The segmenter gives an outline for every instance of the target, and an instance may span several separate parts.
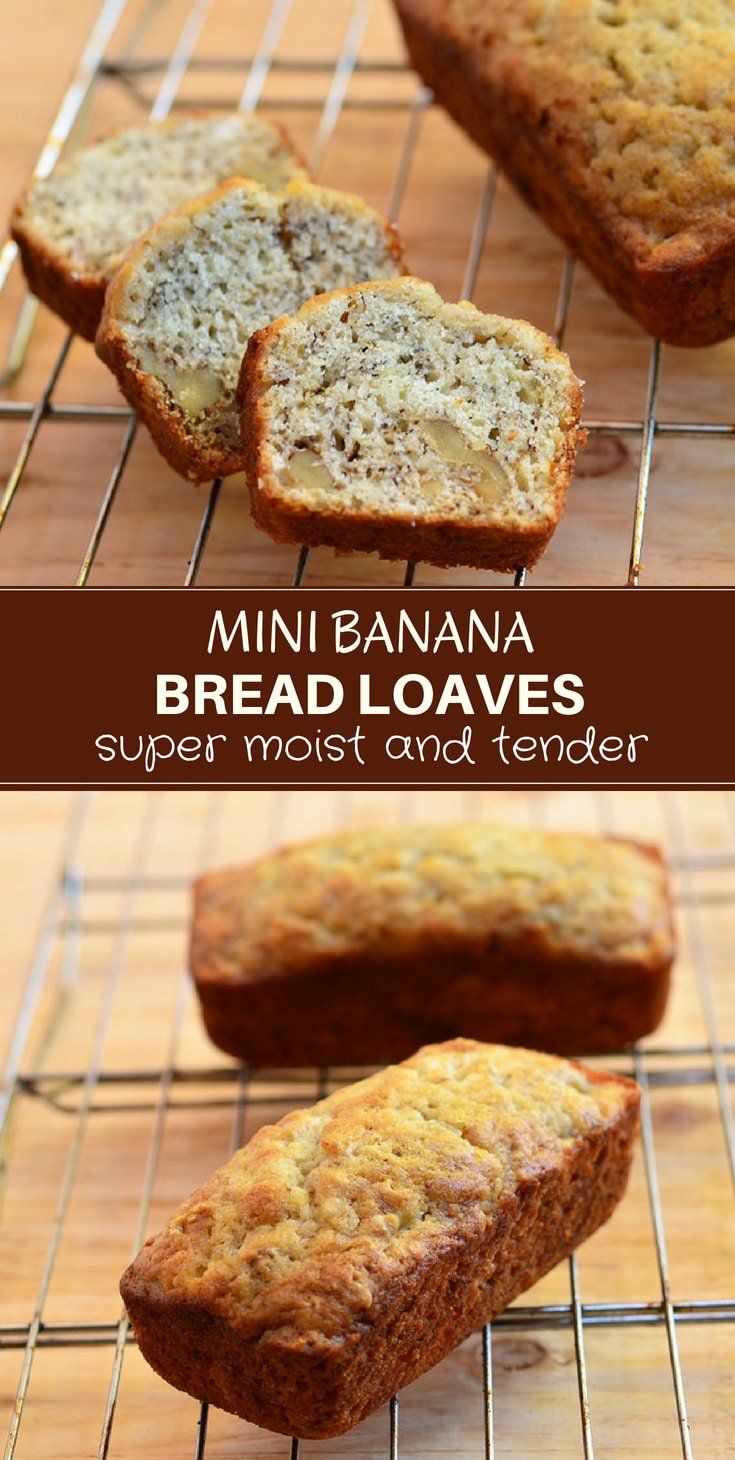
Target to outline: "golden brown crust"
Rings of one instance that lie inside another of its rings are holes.
[[[509,38],[514,23],[513,6],[503,5],[498,17],[488,5],[485,28],[453,19],[445,0],[395,0],[411,61],[442,105],[481,147],[494,157],[526,199],[574,253],[584,261],[615,300],[655,337],[680,346],[703,346],[729,337],[735,330],[735,226],[725,218],[716,226],[704,220],[700,228],[693,213],[691,229],[651,250],[642,231],[614,205],[589,164],[589,144],[578,115],[577,121],[567,105],[533,92],[523,47]],[[631,137],[640,136],[641,121],[631,122]]]
[[[243,469],[241,460],[221,451],[207,452],[198,442],[195,456],[182,412],[174,406],[162,385],[140,369],[131,355],[123,333],[117,326],[114,315],[117,288],[124,286],[129,268],[138,249],[137,244],[107,289],[101,318],[95,339],[96,353],[112,372],[126,400],[147,428],[160,453],[178,475],[195,485],[200,485],[221,476],[231,475]]]
[[[18,245],[22,267],[31,292],[66,323],[76,334],[93,343],[104,303],[106,280],[90,276],[82,277],[72,274],[65,260],[57,255],[26,222],[21,202],[16,206],[11,221],[11,234]]]
[[[66,323],[77,334],[94,344],[102,315],[109,274],[73,269],[64,253],[54,248],[29,219],[27,204],[33,182],[16,203],[11,218],[10,231],[19,248],[22,267],[31,292]],[[274,120],[269,124],[280,136],[283,146],[293,154],[295,164],[301,168],[305,177],[310,175],[307,165],[282,124]],[[153,124],[157,130],[172,130],[181,125],[181,117],[175,117]],[[219,120],[221,114],[196,110],[188,116],[187,120]],[[98,137],[97,142],[106,141],[110,137],[124,134],[125,129]],[[135,405],[136,401],[127,396],[131,404]]]
[[[331,547],[339,551],[374,552],[386,560],[420,561],[439,567],[465,566],[511,573],[521,566],[532,567],[545,552],[562,515],[578,447],[584,444],[585,434],[579,428],[582,406],[581,384],[574,377],[570,400],[573,424],[551,469],[554,486],[553,511],[544,522],[521,524],[515,527],[425,517],[418,521],[376,518],[371,512],[342,512],[337,516],[290,501],[279,489],[278,478],[271,465],[267,434],[267,416],[263,402],[267,392],[266,365],[270,345],[288,325],[286,316],[251,336],[240,371],[237,399],[241,414],[244,462],[253,522],[276,542]],[[356,288],[333,291],[303,305],[301,315],[320,308],[333,297],[353,298]]]
[[[624,1192],[638,1123],[639,1094],[633,1082],[519,1050],[505,1050],[458,1040],[421,1051],[411,1060],[264,1129],[174,1215],[167,1229],[149,1242],[124,1276],[120,1287],[142,1352],[154,1369],[177,1388],[278,1432],[307,1438],[343,1434],[508,1305],[606,1221]]]
[[[675,946],[666,869],[657,848],[611,839],[508,831],[473,824],[344,834],[290,847],[246,867],[207,874],[196,883],[190,964],[208,1033],[219,1048],[255,1066],[368,1064],[403,1058],[418,1044],[460,1035],[576,1055],[618,1050],[656,1028],[665,1009]]]

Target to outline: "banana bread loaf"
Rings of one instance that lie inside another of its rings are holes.
[[[625,1189],[637,1126],[639,1093],[632,1081],[534,1052],[458,1040],[419,1051],[413,1058],[265,1127],[178,1210],[162,1233],[150,1239],[122,1278],[121,1290],[141,1351],[154,1370],[176,1387],[266,1428],[298,1437],[329,1437],[344,1433],[439,1360],[544,1275],[609,1218]]]
[[[735,332],[735,26],[732,0],[698,0],[690,5],[662,0],[395,0],[411,60],[436,97],[472,138],[493,155],[529,202],[595,274],[610,294],[654,335],[679,345],[705,345]]]
[[[282,312],[294,312],[310,296],[367,277],[391,277],[401,272],[403,255],[392,225],[356,196],[296,181],[277,194],[249,181],[232,180],[162,219],[134,246],[109,287],[97,339],[97,352],[114,372],[125,395],[147,425],[159,449],[176,470],[196,483],[236,472],[243,467],[243,448],[235,396],[241,364],[249,336]]]
[[[276,540],[379,553],[381,557],[420,560],[443,566],[459,564],[505,571],[533,564],[545,549],[562,514],[577,445],[582,391],[567,359],[548,338],[527,323],[483,314],[469,303],[449,304],[425,281],[407,278],[352,288],[308,302],[293,319],[281,319],[252,337],[243,365],[239,389],[253,521]]]
[[[248,177],[276,190],[307,174],[283,129],[256,116],[239,113],[188,117],[125,130],[78,152],[46,178],[32,183],[14,210],[11,226],[30,289],[78,333],[93,341],[99,323],[106,287],[129,247],[163,215],[232,176]]]
[[[285,848],[246,867],[210,873],[196,883],[190,962],[207,1031],[221,1049],[253,1065],[280,1066],[378,1063],[405,1057],[421,1043],[460,1034],[574,1054],[617,1050],[656,1028],[664,1011],[673,952],[671,913],[665,867],[656,849],[617,839],[516,830],[474,822],[349,832]]]

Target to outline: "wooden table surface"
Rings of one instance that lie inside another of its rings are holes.
[[[673,859],[680,952],[671,1004],[661,1029],[646,1045],[656,1172],[673,1304],[735,1300],[735,1209],[722,1114],[729,1101],[735,1043],[735,826],[732,800],[715,793],[498,793],[334,794],[282,793],[104,793],[86,802],[76,844],[64,851],[74,799],[62,794],[17,793],[0,797],[2,828],[0,1026],[9,1036],[27,970],[45,973],[22,1056],[23,1092],[16,1096],[6,1139],[0,1243],[0,1402],[7,1423],[57,1221],[58,1244],[40,1314],[46,1327],[34,1355],[16,1454],[26,1460],[96,1457],[113,1373],[119,1307],[117,1278],[144,1234],[157,1228],[178,1202],[226,1156],[235,1136],[239,1085],[235,1068],[206,1041],[185,976],[189,878],[197,868],[252,856],[276,842],[331,828],[473,814],[513,824],[605,829],[661,841]],[[642,1149],[628,1194],[613,1218],[578,1254],[581,1303],[650,1303],[653,1322],[622,1326],[583,1325],[594,1455],[609,1460],[675,1460],[681,1450]],[[525,1460],[583,1455],[573,1332],[567,1305],[561,1327],[494,1325],[492,1342],[495,1455]],[[400,1456],[405,1460],[466,1460],[483,1455],[480,1341],[475,1337],[400,1397]],[[735,1453],[735,1331],[729,1323],[675,1322],[694,1456],[722,1460]],[[109,1454],[122,1460],[193,1455],[198,1406],[157,1379],[130,1344],[124,1350]],[[205,1457],[287,1458],[289,1443],[220,1413],[212,1413]],[[296,1083],[253,1078],[243,1116],[243,1134],[317,1092],[316,1073],[306,1070]],[[343,1440],[302,1445],[304,1460],[381,1460],[388,1455],[388,1415],[385,1409]],[[520,1302],[570,1304],[570,1270],[563,1264]],[[66,901],[39,950],[38,940],[65,857]],[[717,1065],[720,1088],[707,1046],[710,1034],[728,1048]],[[88,1325],[73,1336],[59,1325]],[[629,1070],[628,1056],[611,1062]]]
[[[401,67],[404,55],[389,0],[280,0],[274,11],[286,18],[261,102],[286,122],[303,151],[310,152],[319,128],[336,58],[345,40],[363,30],[358,49],[361,69],[350,78],[344,104],[318,161],[321,181],[359,191],[380,209],[390,209],[419,83]],[[0,538],[0,583],[73,583],[124,437],[125,420],[88,422],[54,417],[44,421]],[[668,435],[656,438],[642,576],[643,584],[731,584],[735,581],[734,440],[724,437]],[[469,247],[488,177],[487,161],[439,109],[428,110],[418,130],[398,215],[410,265],[454,299],[464,291]],[[44,0],[42,15],[21,0],[4,0],[3,92],[6,160],[0,186],[5,213],[29,174],[100,0]],[[96,584],[181,584],[197,533],[207,494],[179,481],[139,431],[89,580]],[[641,433],[614,432],[593,438],[581,460],[565,518],[532,583],[622,584],[627,576]],[[586,412],[590,420],[641,422],[645,409],[651,343],[580,268],[574,282],[565,341],[577,371],[586,381]],[[561,246],[500,180],[473,291],[481,308],[525,316],[552,330],[564,263]],[[129,0],[107,53],[142,67],[98,82],[72,139],[73,146],[116,125],[144,118],[181,31],[192,0]],[[182,80],[176,104],[236,104],[270,10],[270,0],[194,0],[194,67]],[[199,578],[202,584],[289,584],[296,554],[256,532],[249,520],[243,481],[236,476],[223,489]],[[662,422],[731,422],[735,343],[703,351],[663,350],[658,410]],[[87,343],[75,342],[52,397],[60,404],[115,404],[116,386]],[[39,398],[65,336],[59,322],[42,309],[21,374],[5,394],[28,404]],[[337,557],[325,550],[311,554],[309,583],[399,584],[403,568],[368,557]],[[0,303],[0,350],[6,347],[24,293],[17,266]],[[0,421],[0,464],[6,476],[16,458],[28,421]],[[497,583],[496,575],[419,568],[419,583]]]

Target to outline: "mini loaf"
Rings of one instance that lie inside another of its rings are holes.
[[[315,1438],[341,1435],[433,1365],[544,1275],[609,1218],[625,1189],[637,1129],[639,1093],[632,1081],[530,1051],[459,1040],[421,1050],[411,1059],[264,1128],[178,1210],[162,1233],[150,1239],[122,1279],[121,1292],[142,1353],[156,1371],[179,1389],[279,1433]]]
[[[582,391],[568,361],[549,338],[526,323],[483,314],[470,303],[446,304],[430,284],[408,277],[385,284],[367,284],[307,303],[293,319],[281,319],[251,339],[239,382],[247,472],[254,521],[276,540],[379,553],[383,558],[421,560],[441,566],[460,564],[507,571],[536,562],[546,546],[562,514],[577,443]]]
[[[367,277],[388,278],[402,271],[402,255],[396,233],[387,221],[356,197],[297,181],[277,195],[249,181],[232,180],[162,220],[133,248],[109,288],[97,340],[98,353],[114,372],[126,397],[146,422],[159,449],[177,471],[196,483],[238,471],[244,465],[241,432],[235,397],[242,357],[251,334],[284,311],[293,312],[310,296]]]
[[[404,1057],[423,1042],[460,1034],[574,1054],[613,1051],[654,1030],[664,1011],[674,947],[666,871],[656,849],[624,840],[514,830],[471,821],[465,824],[354,831],[287,848],[246,867],[206,874],[195,886],[191,966],[207,1031],[221,1049],[253,1065],[280,1066],[378,1063]]]
[[[130,246],[163,215],[232,176],[248,177],[272,188],[282,188],[293,178],[308,176],[282,128],[252,115],[238,114],[194,117],[128,129],[78,153],[43,180],[33,182],[14,210],[12,227],[30,289],[77,332],[93,341],[100,320],[106,287]]]
[[[726,338],[735,331],[735,28],[732,0],[697,0],[692,5],[664,0],[395,0],[412,62],[437,99],[474,139],[495,157],[525,197],[619,303],[656,336],[676,344],[698,346]]]

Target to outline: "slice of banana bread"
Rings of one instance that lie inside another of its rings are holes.
[[[624,840],[519,830],[474,822],[347,832],[288,847],[247,866],[207,874],[196,882],[190,962],[207,1030],[217,1046],[254,1066],[371,1064],[403,1058],[421,1043],[461,1034],[572,1055],[618,1050],[656,1028],[665,1009],[674,942],[666,869],[657,849]]]
[[[308,176],[283,129],[256,116],[237,113],[190,117],[125,130],[79,152],[47,178],[32,183],[16,207],[11,224],[30,289],[75,330],[89,340],[94,340],[103,306],[106,286],[130,246],[163,215],[232,176],[252,178],[271,188],[283,188],[292,178]]]
[[[430,284],[411,277],[390,282],[363,285],[306,303],[294,319],[280,319],[252,338],[243,365],[239,388],[252,512],[255,523],[278,541],[330,546],[448,566],[458,564],[508,571],[535,563],[547,545],[562,513],[577,445],[582,392],[567,359],[546,336],[527,323],[484,314],[469,303],[446,304]]]
[[[341,1435],[433,1365],[544,1275],[608,1219],[625,1190],[638,1122],[639,1092],[632,1081],[540,1054],[460,1039],[420,1050],[413,1058],[264,1128],[181,1207],[159,1235],[150,1239],[122,1278],[121,1290],[142,1354],[156,1371],[177,1388],[279,1433],[314,1438]]]
[[[283,312],[293,313],[312,295],[365,278],[389,278],[401,272],[402,253],[395,229],[358,197],[296,181],[277,194],[250,181],[232,180],[160,221],[131,251],[108,289],[96,350],[115,373],[125,395],[146,422],[159,449],[179,473],[196,483],[235,472],[243,467],[243,447],[235,396],[242,359],[251,334]]]
[[[676,344],[700,347],[735,333],[735,13],[732,0],[698,0],[689,4],[666,0],[395,0],[412,62],[437,99],[474,139],[495,157],[530,204],[589,267],[621,307],[635,316],[651,334]]]

